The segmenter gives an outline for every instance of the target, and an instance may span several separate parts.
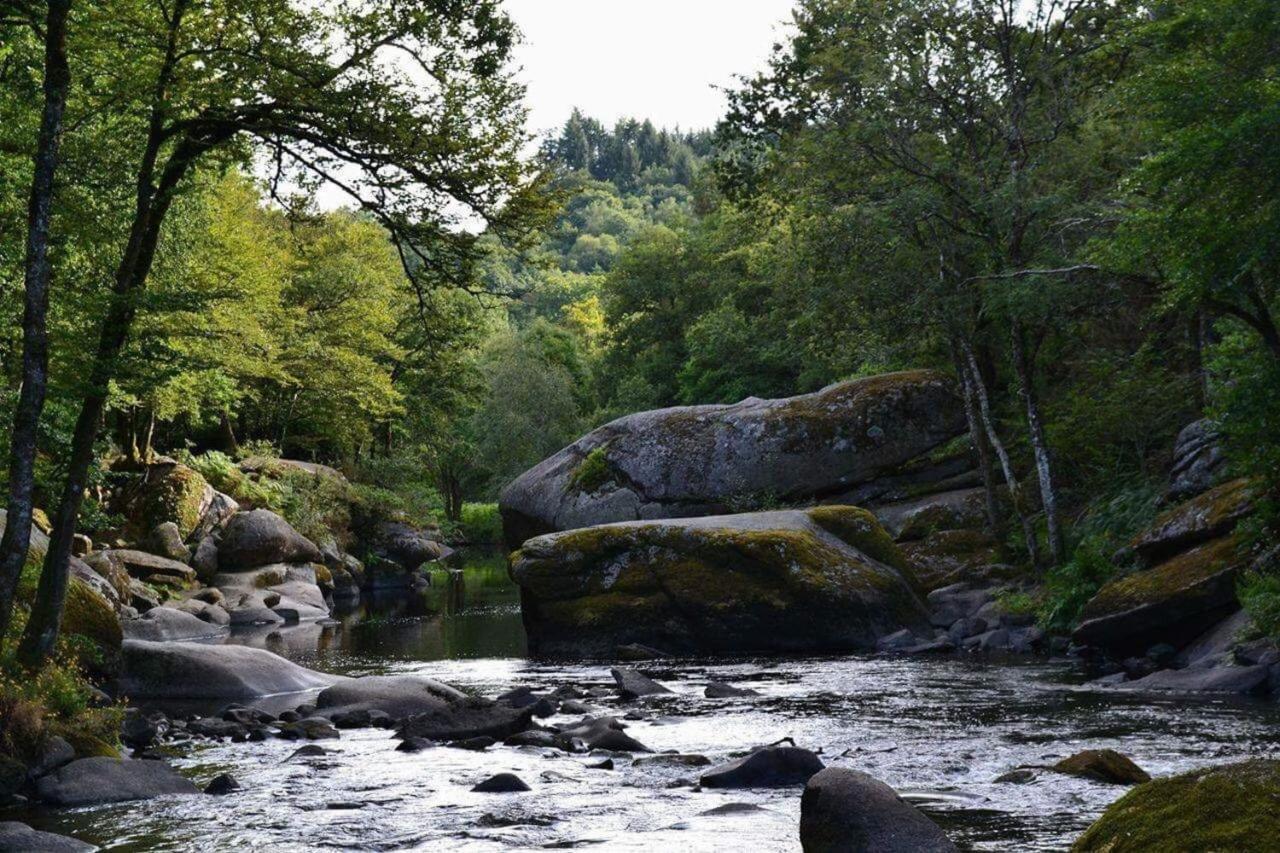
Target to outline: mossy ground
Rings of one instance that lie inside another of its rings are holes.
[[[1280,761],[1259,759],[1215,768],[1210,768],[1141,785],[1118,800],[1088,829],[1072,848],[1075,853],[1135,853],[1153,851],[1183,851],[1187,853],[1207,853],[1211,851],[1251,851],[1276,850],[1280,835]]]

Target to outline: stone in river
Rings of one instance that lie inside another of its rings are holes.
[[[823,763],[812,751],[796,747],[764,747],[745,757],[710,770],[701,775],[701,785],[708,788],[767,788],[796,786],[805,784],[809,778],[823,769]]]
[[[826,768],[808,780],[801,802],[800,840],[804,853],[953,853],[958,849],[929,818],[901,798],[892,788],[866,774],[846,768]]]

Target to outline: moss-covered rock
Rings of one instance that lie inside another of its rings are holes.
[[[1079,752],[1055,764],[1052,769],[1059,773],[1090,779],[1109,784],[1133,785],[1150,781],[1151,776],[1126,756],[1114,750],[1108,749],[1098,749]]]
[[[1280,761],[1259,759],[1218,767],[1208,768],[1138,786],[1110,806],[1071,848],[1076,853],[1146,853],[1150,851],[1253,851],[1275,850],[1280,833]]]
[[[1150,527],[1135,536],[1129,545],[1144,563],[1153,565],[1193,546],[1229,534],[1240,520],[1252,510],[1256,490],[1248,479],[1236,479],[1221,485],[1169,509],[1156,518]]]
[[[985,489],[976,487],[934,493],[907,501],[877,506],[874,511],[878,519],[898,542],[922,539],[937,531],[968,530],[980,530],[986,526]]]
[[[898,470],[904,464],[964,431],[963,409],[950,379],[933,371],[905,371],[836,384],[816,393],[775,400],[751,398],[735,404],[679,407],[632,414],[597,429],[522,475],[504,490],[500,502],[506,538],[512,548],[534,535],[620,521],[713,515],[726,512],[744,496],[768,495],[790,504],[845,492],[858,484]]]
[[[1003,561],[998,542],[989,534],[981,530],[941,530],[922,539],[899,543],[899,548],[911,567],[912,574],[923,591],[928,592],[959,582],[983,584],[988,582],[1015,579],[1022,573],[1019,569]]]
[[[123,490],[119,508],[128,521],[129,531],[139,540],[163,523],[172,521],[177,527],[181,538],[186,539],[196,530],[214,498],[214,490],[201,474],[188,466],[172,461],[167,461],[148,466]]]
[[[123,637],[120,623],[112,604],[79,578],[74,577],[69,580],[61,625],[61,633],[85,670],[96,675],[104,676],[113,674],[118,666]]]
[[[511,557],[511,576],[521,588],[523,616],[534,653],[556,656],[603,655],[619,645],[639,643],[674,651],[722,653],[842,651],[871,648],[878,637],[906,626],[924,625],[926,612],[902,568],[906,562],[871,514],[858,508],[829,506],[812,509],[604,525],[534,538]]]
[[[1239,607],[1235,589],[1237,578],[1246,562],[1235,536],[1229,536],[1200,545],[1151,569],[1130,574],[1107,583],[1084,607],[1079,625],[1074,632],[1075,642],[1099,647],[1120,656],[1142,652],[1160,642],[1181,648]]]

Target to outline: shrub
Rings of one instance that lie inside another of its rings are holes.
[[[503,533],[501,517],[496,503],[464,503],[462,507],[461,530],[467,541],[474,544],[500,544],[503,540]]]
[[[1280,639],[1280,553],[1273,551],[1242,577],[1237,589],[1237,594],[1242,606],[1251,618],[1254,626],[1262,636],[1272,639]]]

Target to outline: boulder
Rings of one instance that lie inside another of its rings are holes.
[[[1173,777],[1152,781],[1134,788],[1110,806],[1072,847],[1073,853],[1137,853],[1143,851],[1258,851],[1275,849],[1280,830],[1280,760],[1256,759],[1233,764],[1205,768]]]
[[[1180,431],[1175,441],[1173,465],[1170,474],[1170,485],[1164,497],[1166,502],[1180,501],[1202,493],[1219,484],[1226,473],[1226,458],[1220,444],[1219,436],[1208,419],[1203,419],[1190,423]]]
[[[503,793],[526,792],[532,790],[519,777],[511,773],[500,773],[483,781],[472,788],[472,792],[489,793]]]
[[[161,642],[190,641],[217,638],[225,635],[228,631],[224,627],[207,622],[194,615],[166,606],[161,606],[152,609],[138,618],[122,621],[121,626],[125,639]]]
[[[82,561],[90,570],[110,586],[114,592],[116,600],[127,604],[131,597],[131,583],[132,579],[122,564],[116,560],[112,559],[110,551],[98,551],[87,554]]]
[[[531,651],[538,655],[606,657],[617,646],[632,643],[650,644],[674,652],[742,654],[756,652],[838,652],[873,648],[879,636],[926,622],[925,610],[908,579],[899,551],[869,512],[851,507],[825,506],[816,508],[702,518],[612,524],[534,538],[512,557],[510,575],[521,588],[522,611]]]
[[[1060,761],[1051,768],[1056,772],[1110,784],[1134,785],[1149,781],[1151,777],[1130,759],[1122,754],[1110,749],[1085,750]]]
[[[173,560],[185,563],[191,559],[191,550],[184,544],[182,536],[176,523],[169,521],[165,521],[153,528],[148,536],[146,550],[153,554]]]
[[[210,580],[211,587],[219,590],[225,598],[225,607],[231,618],[232,624],[271,624],[279,622],[293,623],[328,618],[330,610],[317,581],[315,567],[311,564],[272,564],[245,571],[220,573]]]
[[[590,750],[599,749],[621,752],[652,752],[649,748],[625,732],[625,725],[613,717],[586,718],[573,725],[562,728],[557,735],[557,742],[560,747],[568,751],[574,751],[575,742]]]
[[[987,523],[985,512],[985,489],[977,487],[936,493],[904,502],[876,506],[873,511],[880,522],[896,541],[920,540],[937,531],[966,530],[981,530]]]
[[[707,698],[737,698],[756,697],[761,694],[752,689],[739,687],[726,683],[713,681],[706,686],[704,694]]]
[[[179,642],[165,643],[131,640],[124,643],[123,652],[124,663],[119,692],[135,700],[190,699],[225,700],[241,700],[324,688],[338,682],[340,678],[304,668],[265,650],[250,647]]]
[[[996,539],[987,532],[977,529],[960,529],[932,531],[920,539],[902,542],[898,545],[920,588],[926,592],[956,583],[989,584],[1017,578],[1020,573],[1019,569],[1004,562]]]
[[[1238,522],[1252,511],[1256,489],[1247,479],[1235,479],[1169,509],[1157,517],[1152,525],[1134,537],[1128,545],[1145,565],[1155,565],[1195,545],[1225,536],[1233,530]]]
[[[348,479],[338,470],[323,464],[298,460],[259,456],[242,459],[238,467],[246,473],[278,477],[285,472],[297,472],[345,483]]]
[[[92,853],[98,847],[67,836],[35,830],[25,824],[14,821],[2,821],[0,825],[0,851],[13,851],[13,853]]]
[[[1180,649],[1239,607],[1235,592],[1236,580],[1244,563],[1235,537],[1224,537],[1194,548],[1154,568],[1109,581],[1083,608],[1073,639],[1079,644],[1099,647],[1118,658],[1143,653],[1156,643],[1167,643]]]
[[[671,690],[636,670],[621,668],[612,668],[611,675],[617,684],[620,695],[623,699],[633,699],[643,696],[651,695],[672,694]]]
[[[536,535],[618,521],[715,515],[748,496],[768,494],[787,501],[803,501],[842,491],[887,473],[964,431],[963,407],[951,381],[941,373],[912,370],[840,383],[811,394],[776,400],[747,399],[736,404],[681,407],[632,414],[602,426],[520,476],[501,493],[500,506],[507,542],[511,548]]]
[[[185,540],[196,530],[213,501],[215,492],[202,475],[189,467],[167,458],[148,466],[122,490],[116,507],[127,520],[129,528],[137,534],[145,535],[163,522],[172,522],[177,528],[180,539]]]
[[[952,853],[958,849],[934,822],[904,800],[888,785],[864,773],[844,768],[826,768],[812,776],[807,782],[801,801],[800,840],[805,853]]]
[[[147,552],[129,549],[111,549],[100,552],[103,558],[114,562],[123,568],[130,577],[154,585],[161,585],[179,589],[189,587],[197,581],[196,570],[182,562]]]
[[[230,615],[220,603],[213,603],[194,597],[172,606],[177,610],[195,617],[211,626],[224,627],[230,625]],[[223,597],[219,590],[214,589],[209,591],[217,593],[218,599]]]
[[[744,758],[714,768],[701,775],[700,782],[704,788],[773,788],[805,785],[813,776],[825,768],[822,762],[812,751],[792,746],[773,746],[759,749]]]
[[[119,652],[123,638],[121,626],[112,603],[99,592],[78,577],[72,577],[68,584],[60,631],[68,635],[77,635],[88,639],[107,657],[114,658]]]
[[[213,497],[196,528],[188,538],[191,542],[198,542],[217,535],[232,517],[241,509],[238,502],[224,493],[215,491]]]
[[[1206,665],[1193,666],[1182,669],[1165,669],[1123,684],[1124,689],[1142,691],[1148,691],[1247,695],[1265,692],[1269,686],[1270,667],[1266,665],[1248,665],[1240,666],[1227,664],[1218,666]]]
[[[220,572],[237,572],[271,564],[320,562],[322,558],[318,549],[312,542],[301,535],[283,518],[265,509],[257,509],[235,514],[228,523],[218,546],[218,564]]]
[[[378,525],[375,536],[374,552],[384,559],[395,562],[410,572],[415,571],[424,563],[441,560],[452,554],[453,550],[435,539],[429,531],[425,531],[397,521],[386,521]]]
[[[532,708],[516,709],[506,704],[475,697],[463,697],[401,720],[397,729],[400,739],[419,738],[435,741],[456,741],[479,737],[505,738],[532,727]]]
[[[316,699],[317,714],[328,717],[358,711],[379,711],[394,718],[401,718],[430,711],[446,709],[449,704],[467,698],[462,692],[448,685],[422,676],[403,675],[399,676],[366,676],[341,682],[323,690]]]
[[[158,760],[128,760],[105,757],[90,757],[76,760],[37,780],[36,787],[37,797],[46,804],[63,807],[73,807],[147,799],[168,795],[198,793],[199,789],[167,764]]]
[[[215,777],[204,789],[204,793],[208,795],[219,796],[228,795],[241,789],[239,782],[231,775],[227,773],[222,773]]]

